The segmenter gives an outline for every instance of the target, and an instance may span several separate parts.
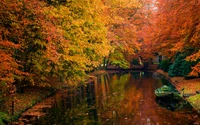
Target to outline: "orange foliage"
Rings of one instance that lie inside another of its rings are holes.
[[[26,85],[29,84],[35,85],[44,82],[49,75],[65,79],[73,79],[72,82],[76,79],[80,79],[86,71],[91,70],[95,67],[99,66],[102,58],[108,55],[111,48],[107,39],[106,38],[106,30],[104,17],[102,16],[104,4],[98,0],[89,1],[91,0],[80,1],[82,0],[75,1],[45,0],[40,1],[36,0],[23,0],[25,1],[17,0],[0,0],[0,38],[0,55],[3,56],[0,61],[2,67],[1,72],[8,72],[5,70],[10,70],[9,73],[14,72],[19,74],[17,78],[18,79],[17,84],[24,80]],[[11,83],[14,82],[15,76],[9,75],[4,78],[12,78]],[[27,72],[31,75],[22,77],[21,73]]]
[[[144,25],[142,28],[141,33],[143,37],[144,40],[142,50],[147,53],[149,54],[153,54],[156,52],[161,52],[163,56],[164,55],[168,57],[173,57],[175,53],[180,52],[182,52],[189,48],[193,48],[194,49],[193,56],[188,57],[188,60],[193,61],[200,58],[199,54],[200,44],[200,11],[199,9],[200,5],[200,1],[196,0],[181,0],[177,1],[173,0],[169,0],[165,1],[161,0],[157,0],[156,2],[152,3],[149,9],[152,13],[148,16],[149,22],[149,23]],[[198,73],[199,71],[198,66],[195,66],[195,68],[193,68],[193,73],[191,74],[194,74],[194,72]],[[195,57],[197,59],[191,59]]]
[[[137,38],[136,33],[137,35],[137,28],[135,24],[134,25],[133,20],[135,17],[136,12],[138,11],[141,6],[141,5],[140,1],[136,0],[123,0],[125,1],[117,0],[106,0],[105,2],[108,7],[107,14],[108,14],[110,18],[110,22],[108,25],[108,40],[111,41],[111,45],[121,53],[123,54],[126,61],[131,61],[133,55],[139,50],[140,46],[136,39]]]
[[[19,65],[17,61],[13,58],[13,52],[10,50],[18,48],[20,46],[8,41],[0,40],[0,58],[1,56],[0,61],[0,83],[3,82],[7,83],[8,84],[14,82],[14,80],[16,75],[22,75],[23,73],[19,70],[18,69]]]
[[[190,72],[189,76],[190,74],[190,76],[194,76],[198,77],[200,72],[200,62],[199,62],[193,67],[192,68],[192,72]]]

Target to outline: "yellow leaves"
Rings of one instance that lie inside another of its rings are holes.
[[[142,6],[139,0],[105,0],[107,5],[109,5],[113,7],[130,8],[140,8]]]
[[[0,58],[0,76],[3,74],[8,75],[4,78],[8,79],[12,78],[11,83],[14,78],[13,75],[23,76],[24,74],[16,69],[26,70],[32,74],[29,77],[27,74],[26,80],[34,84],[38,82],[44,81],[45,77],[50,73],[59,77],[69,78],[78,76],[78,71],[84,72],[98,66],[103,56],[108,56],[111,48],[109,42],[106,38],[106,33],[107,33],[105,25],[107,17],[102,17],[105,7],[100,0],[76,0],[67,3],[67,6],[57,3],[59,0],[51,1],[57,5],[55,6],[48,4],[44,1],[26,0],[22,4],[25,10],[20,9],[15,14],[9,13],[9,18],[4,19],[3,14],[0,12],[0,21],[11,22],[11,25],[6,23],[10,27],[6,27],[0,24],[0,31],[4,31],[3,39],[15,39],[12,41],[1,41],[0,44],[0,54],[4,58]],[[2,7],[1,12],[7,13],[11,10],[10,6],[15,6],[4,0],[3,6],[4,5],[8,6],[8,8]],[[19,60],[21,60],[17,62],[12,56],[16,51]],[[25,68],[20,67],[18,63],[22,64]],[[13,43],[15,42],[20,43],[21,46]],[[14,51],[20,49],[22,45],[22,50]],[[87,49],[90,51],[85,51]]]
[[[139,0],[123,0],[124,5],[128,8],[141,8],[142,6],[142,5]]]
[[[104,57],[109,55],[111,48],[112,47],[105,44],[100,44],[102,45],[96,44],[94,44],[94,51],[100,56]],[[103,48],[105,49],[102,49]]]

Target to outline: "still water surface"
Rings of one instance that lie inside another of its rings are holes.
[[[165,84],[170,86],[170,83],[156,73],[154,72],[125,72],[121,73],[111,73],[104,75],[98,76],[96,82],[89,84],[86,87],[82,86],[76,89],[63,89],[60,95],[55,97],[56,102],[54,108],[47,110],[48,115],[37,120],[32,124],[49,125],[114,125],[190,125],[195,124],[198,117],[194,110],[187,102],[183,101],[176,101],[170,102],[170,100],[161,100],[157,99],[154,93],[155,90]]]

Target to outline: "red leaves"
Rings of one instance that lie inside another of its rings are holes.
[[[168,57],[172,57],[178,52],[183,52],[189,48],[191,48],[194,50],[192,55],[187,58],[188,61],[198,61],[200,57],[199,51],[200,47],[200,33],[199,35],[200,29],[200,13],[199,9],[200,3],[198,0],[181,0],[177,1],[173,0],[157,0],[155,5],[151,3],[148,9],[151,13],[143,19],[150,21],[141,28],[142,29],[139,33],[140,37],[139,38],[144,40],[141,53],[145,53],[145,55],[149,54],[153,54],[157,52]],[[199,72],[199,64],[198,64],[192,68],[194,70],[189,74],[191,75],[198,76]],[[147,8],[143,8],[144,10]]]
[[[145,41],[152,41],[150,42],[161,50],[158,50],[163,52],[163,54],[168,55],[168,52],[176,50],[177,51],[183,50],[186,47],[195,47],[200,46],[198,41],[199,37],[200,36],[196,34],[198,34],[200,30],[198,28],[197,24],[199,24],[199,20],[200,20],[198,15],[200,15],[199,7],[199,3],[196,2],[196,0],[180,0],[179,2],[172,0],[165,1],[161,0],[157,0],[158,3],[156,5],[157,9],[151,16],[151,22],[155,22],[145,28],[143,32],[150,31],[148,35],[144,37]],[[154,48],[147,48],[153,50],[154,52]]]
[[[19,65],[13,57],[13,50],[19,49],[20,47],[20,45],[19,44],[15,44],[7,40],[2,40],[4,41],[0,41],[0,82],[3,81],[7,83],[11,83],[14,82],[14,78],[15,78],[14,76],[20,73],[22,72],[18,70],[18,67]]]
[[[19,66],[18,64],[12,56],[13,55],[4,51],[0,50],[0,58],[1,56],[0,61],[0,82],[3,81],[7,83],[10,83],[14,82],[14,77],[15,79],[14,75],[18,75],[16,74],[20,73],[22,72],[18,70],[18,66]]]
[[[189,73],[189,76],[194,76],[198,77],[200,72],[200,62],[198,63],[193,67],[192,68],[192,72]]]
[[[18,44],[14,44],[14,43],[7,40],[3,40],[5,41],[0,41],[0,47],[4,48],[8,48],[19,49],[20,47],[20,45]]]

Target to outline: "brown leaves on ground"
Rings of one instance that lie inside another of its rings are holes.
[[[184,93],[188,93],[192,94],[196,93],[196,91],[200,90],[200,78],[188,79],[183,78],[185,77],[169,77],[167,72],[163,72],[162,70],[157,70],[157,72],[163,75],[169,79],[170,79],[170,83],[171,81],[172,83],[176,88],[178,91],[182,91],[180,90],[184,88]]]
[[[40,89],[30,90],[31,89],[27,90],[22,94],[17,93],[11,96],[7,96],[6,100],[5,98],[4,109],[2,110],[9,112],[7,113],[12,114],[12,101],[14,101],[14,115],[16,115],[20,114],[28,108],[33,106],[33,105],[39,101],[40,101],[46,97],[46,96],[50,94],[50,91],[48,90],[44,90]]]
[[[177,90],[181,92],[181,89],[185,88],[184,89],[184,93],[187,94],[194,94],[194,95],[189,97],[188,99],[187,97],[187,101],[191,102],[190,103],[195,109],[200,110],[200,94],[198,94],[195,92],[200,90],[200,78],[189,79],[187,80],[183,77],[169,77],[167,72],[163,72],[162,70],[157,70],[157,72],[163,75],[168,79],[169,79],[171,83],[175,86]]]

